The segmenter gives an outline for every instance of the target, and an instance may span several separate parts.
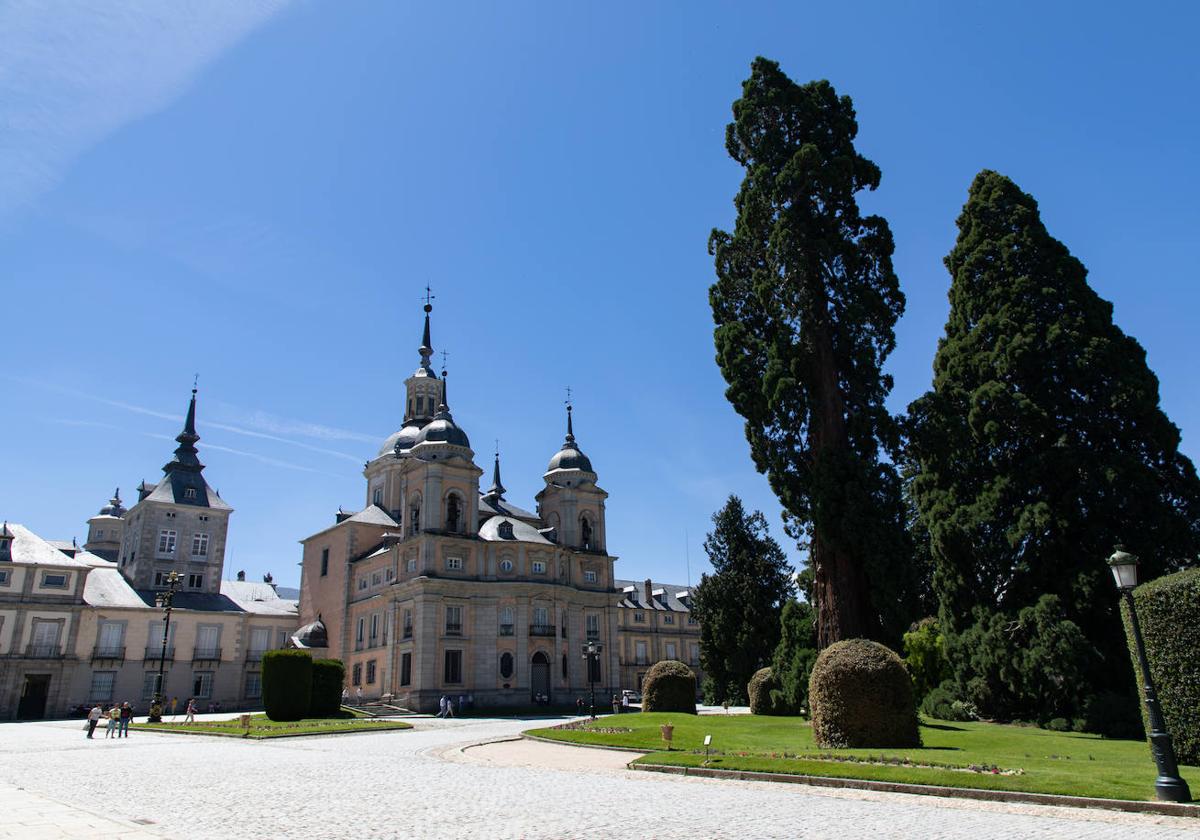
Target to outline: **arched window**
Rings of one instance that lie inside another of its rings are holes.
[[[419,495],[414,495],[410,501],[408,532],[411,535],[420,533],[421,499]]]
[[[446,511],[445,526],[446,530],[453,533],[457,533],[460,529],[461,509],[461,505],[459,497],[456,493],[452,493],[447,497],[446,506]]]
[[[593,547],[593,540],[592,527],[589,520],[586,516],[581,519],[581,547],[586,550],[591,550]]]
[[[514,670],[514,659],[512,653],[506,652],[500,656],[499,668],[501,677],[507,679],[512,677]]]
[[[383,492],[382,488],[375,488],[373,495],[373,504],[377,506],[382,506],[383,498]]]

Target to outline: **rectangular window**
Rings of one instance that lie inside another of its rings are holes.
[[[546,570],[546,565],[544,561],[536,560],[531,563],[532,574],[544,574]]]
[[[220,625],[201,625],[197,627],[196,646],[193,659],[218,659],[220,655]]]
[[[510,636],[514,635],[514,611],[512,606],[503,606],[500,611],[500,635],[505,636]]]
[[[448,684],[460,684],[462,681],[462,650],[446,650],[444,658],[444,682]]]
[[[213,685],[213,672],[193,672],[193,688],[192,695],[197,698],[202,699],[208,699],[212,697]]]
[[[389,567],[385,571],[385,580],[389,581],[394,578],[394,574],[393,569]]]
[[[357,686],[361,685],[362,679],[362,667],[361,663],[354,663],[352,670],[352,685]]]
[[[665,658],[669,660],[676,660],[676,644],[668,642],[665,646]]]
[[[261,697],[261,674],[256,672],[251,672],[246,674],[245,687],[245,697],[248,699],[257,699]]]
[[[115,671],[97,671],[92,674],[91,685],[88,698],[89,702],[102,701],[108,701],[113,698],[116,675]]]
[[[408,609],[404,610],[403,623],[403,637],[406,639],[411,638],[413,634],[413,624],[412,611]]]
[[[157,684],[158,673],[155,671],[149,671],[144,673],[143,677],[142,696],[141,700],[152,700],[154,695]]]
[[[693,616],[689,614],[687,621],[687,625],[695,625],[698,623],[697,619]]]
[[[370,685],[374,684],[376,680],[376,660],[371,660],[367,662],[366,669],[366,683]]]
[[[633,616],[634,622],[639,623],[644,623],[645,619],[645,614],[641,611],[635,611]]]
[[[104,529],[96,529],[95,535],[97,540],[102,539],[104,535]]]
[[[462,569],[463,563],[462,558],[458,557],[446,557],[446,568],[449,570],[453,570],[457,571]]]
[[[453,635],[457,636],[462,635],[462,608],[459,606],[447,606],[445,613],[446,622],[445,629],[446,635]]]
[[[583,574],[584,574],[584,581],[586,582],[593,583],[597,582],[597,572],[593,570],[585,570]]]
[[[35,657],[49,657],[59,655],[59,640],[62,623],[58,621],[45,621],[33,619],[33,633],[30,648],[31,655]]]
[[[662,617],[663,623],[669,625],[674,625],[674,616],[669,613],[664,613]]]
[[[188,578],[188,588],[193,589],[202,589],[204,576],[201,574],[189,573]]]
[[[44,572],[42,576],[41,587],[46,588],[67,589],[68,575],[64,574]]]
[[[372,614],[370,618],[370,639],[373,645],[378,638],[379,622],[379,614]]]
[[[198,533],[193,536],[192,552],[191,553],[193,557],[207,557],[208,553],[209,537],[208,533]]]
[[[327,548],[322,549],[320,569],[320,576],[324,577],[328,575],[329,555],[329,549]]]
[[[10,574],[9,570],[0,570],[0,586],[8,586],[10,582]]]
[[[271,636],[271,628],[251,628],[248,654],[248,659],[252,661],[260,660],[265,652],[269,649]]]
[[[648,664],[647,645],[645,641],[635,641],[635,650],[636,664]]]
[[[365,626],[365,619],[361,617],[357,619],[356,632],[356,650],[361,650],[364,642]]]
[[[549,625],[548,607],[538,606],[533,609],[534,624],[540,627],[544,627]]]
[[[124,624],[120,622],[107,621],[100,623],[100,630],[97,643],[96,656],[100,658],[116,658],[123,655],[123,646]]]
[[[586,630],[588,639],[598,639],[600,634],[599,627],[599,615],[595,614],[588,614],[586,617]]]
[[[690,664],[694,665],[698,665],[700,660],[699,651],[699,645],[694,643],[690,645]]]
[[[401,655],[400,676],[400,685],[407,686],[411,684],[412,653],[405,653]]]
[[[173,555],[175,551],[177,535],[176,530],[167,530],[165,529],[160,531],[157,552],[161,555]]]
[[[381,584],[383,579],[382,575],[382,571],[377,571],[372,574],[371,582],[372,586],[377,586]]]
[[[407,559],[406,568],[408,572],[415,572],[417,569],[417,557],[411,557]]]
[[[368,587],[368,580],[365,575],[358,579],[358,591],[365,591]]]

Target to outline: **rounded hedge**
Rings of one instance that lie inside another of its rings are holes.
[[[315,659],[312,664],[312,690],[309,717],[329,717],[337,715],[341,709],[341,699],[345,678],[345,666],[339,659]]]
[[[275,721],[294,721],[302,719],[309,714],[312,691],[313,660],[309,653],[301,650],[285,650],[268,651],[262,657],[262,695],[267,717]]]
[[[775,676],[771,667],[765,667],[755,672],[747,686],[747,691],[751,713],[757,715],[782,715],[791,714],[784,699],[780,680]]]
[[[675,712],[696,714],[696,678],[694,672],[684,663],[674,660],[665,660],[652,665],[644,679],[642,689],[642,712]]]
[[[863,639],[851,639],[834,643],[821,652],[814,665],[810,680],[809,694],[812,732],[817,745],[822,748],[917,747],[921,744],[911,678],[897,654],[881,644]]]
[[[1133,595],[1144,640],[1147,657],[1167,728],[1171,736],[1179,764],[1200,765],[1200,567],[1156,579],[1134,589]],[[1123,600],[1122,608],[1132,660],[1140,694],[1144,689],[1141,672],[1137,660],[1127,606]]]

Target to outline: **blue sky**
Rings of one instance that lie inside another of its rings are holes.
[[[705,246],[712,226],[730,226],[741,171],[723,152],[724,127],[754,55],[774,57],[795,80],[826,78],[856,102],[860,150],[883,168],[882,187],[861,203],[891,221],[908,309],[897,330],[892,407],[898,411],[929,386],[932,355],[946,318],[948,277],[942,266],[971,177],[984,166],[1006,173],[1039,200],[1048,227],[1089,267],[1092,285],[1115,304],[1117,323],[1142,342],[1161,381],[1162,402],[1195,459],[1200,430],[1193,323],[1200,300],[1192,248],[1198,226],[1196,11],[1190,6],[1044,3],[842,4],[238,2],[186,5],[145,2],[0,5],[0,281],[3,285],[0,515],[52,538],[84,537],[86,520],[119,484],[126,499],[170,458],[194,373],[200,373],[199,445],[209,480],[234,507],[227,567],[298,583],[299,539],[366,501],[361,465],[401,422],[403,380],[417,364],[422,286],[435,287],[434,346],[449,351],[452,407],[486,469],[498,437],[509,500],[528,507],[564,431],[564,386],[574,387],[577,436],[609,494],[608,539],[620,575],[682,582],[701,573],[708,518],[731,491],[767,513],[776,537],[798,558],[779,528],[778,505],[750,462],[740,420],[727,405],[714,359],[707,291],[714,274]]]

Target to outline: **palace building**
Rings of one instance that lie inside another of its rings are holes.
[[[430,311],[427,302],[418,368],[405,382],[404,420],[364,468],[366,508],[354,514],[339,511],[331,526],[303,539],[300,621],[325,625],[329,655],[344,660],[352,687],[412,710],[435,711],[441,696],[467,696],[479,707],[527,706],[540,700],[561,704],[586,695],[592,686],[602,701],[626,688],[638,689],[647,666],[671,653],[698,668],[699,627],[687,618],[687,591],[678,589],[628,593],[629,583],[614,579],[615,558],[608,551],[604,492],[592,463],[575,439],[571,405],[567,406],[565,439],[549,460],[532,513],[506,500],[497,453],[489,487],[483,491],[468,434],[452,418],[444,370],[440,378],[431,367]],[[583,649],[590,641],[600,646],[599,656],[584,658]]]

